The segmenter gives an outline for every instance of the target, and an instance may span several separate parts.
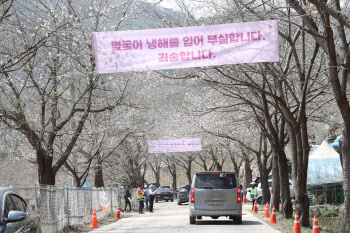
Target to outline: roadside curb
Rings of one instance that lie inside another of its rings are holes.
[[[256,219],[266,227],[271,229],[271,232],[277,232],[281,233],[282,232],[278,229],[277,229],[272,225],[265,221],[266,220],[261,218],[257,215],[259,214],[253,214],[251,211],[252,205],[251,201],[250,203],[248,202],[249,203],[245,204],[242,206],[243,210],[243,214],[247,216],[251,216],[255,218]],[[261,213],[259,212],[263,213],[263,207],[258,205],[258,212]]]

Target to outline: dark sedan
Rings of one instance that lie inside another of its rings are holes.
[[[191,188],[191,186],[189,185],[184,185],[179,188],[179,191],[177,195],[177,203],[178,205],[182,205],[182,203],[189,202],[189,195]]]
[[[165,200],[167,203],[170,199],[172,201],[174,200],[174,196],[171,190],[172,189],[166,188],[158,188],[157,191],[155,199],[156,202],[163,200]]]
[[[32,209],[24,199],[13,190],[9,188],[4,187],[0,187],[0,233],[26,232],[37,233],[42,233],[40,225],[40,218],[34,213]]]

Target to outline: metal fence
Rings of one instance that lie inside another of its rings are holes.
[[[118,205],[123,204],[120,202],[124,192],[125,191],[119,188],[83,188],[69,187],[47,186],[41,186],[39,187],[33,187],[29,188],[19,187],[14,188],[22,197],[26,199],[31,206],[40,216],[42,224],[43,232],[48,233],[54,233],[63,229],[64,227],[91,223],[94,208],[96,211],[98,220],[112,213],[115,214],[117,210]],[[101,201],[106,200],[106,196],[110,204],[110,209],[102,212]]]
[[[307,187],[308,194],[310,202],[310,205],[314,205],[316,206],[321,205],[325,205],[329,204],[331,205],[340,204],[344,202],[343,186],[342,183],[330,183],[332,184],[327,184],[308,186]]]

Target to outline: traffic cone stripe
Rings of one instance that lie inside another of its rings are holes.
[[[320,233],[319,225],[318,224],[317,217],[318,216],[314,215],[313,228],[312,233]]]
[[[246,195],[243,195],[243,204],[247,204],[246,197]]]
[[[293,232],[294,233],[301,233],[300,224],[300,222],[298,212],[296,212],[295,217]]]
[[[273,206],[270,220],[270,224],[276,224],[277,223],[276,218],[275,210],[275,206]]]
[[[254,206],[253,209],[253,213],[258,213],[257,205],[257,201],[255,200]]]
[[[90,227],[94,228],[98,228],[97,224],[97,220],[96,209],[94,209],[93,215]]]
[[[265,213],[264,217],[270,218],[269,206],[268,201],[266,204]]]
[[[120,206],[119,204],[117,210],[116,214],[115,219],[121,219],[120,214]]]

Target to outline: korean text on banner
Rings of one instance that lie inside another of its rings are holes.
[[[154,140],[148,141],[149,151],[149,153],[158,153],[177,152],[196,151],[200,151],[202,150],[200,138],[193,138],[191,139],[185,139],[165,140]]]
[[[101,201],[101,210],[102,212],[107,211],[111,209],[111,205],[106,192],[102,191],[101,193],[100,191]]]
[[[217,65],[262,62],[279,62],[278,25],[277,19],[270,21],[263,21],[229,24],[200,26],[194,27],[172,28],[141,30],[98,32],[93,32],[96,64],[96,73],[108,73],[168,69]]]

